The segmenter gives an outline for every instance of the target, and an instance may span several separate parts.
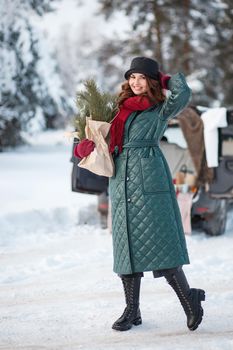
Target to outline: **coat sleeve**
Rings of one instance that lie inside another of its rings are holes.
[[[162,120],[167,120],[173,118],[183,110],[189,102],[191,98],[191,90],[188,86],[184,77],[183,73],[177,73],[171,77],[168,83],[168,87],[171,92],[170,96],[163,103],[161,109],[159,113],[159,118]]]

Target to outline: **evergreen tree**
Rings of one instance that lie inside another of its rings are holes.
[[[78,22],[71,27],[68,23],[60,28],[59,39],[54,43],[57,61],[59,68],[59,74],[62,80],[63,85],[66,91],[69,96],[74,96],[81,83],[88,78],[92,78],[104,89],[110,86],[107,83],[105,87],[106,81],[103,76],[103,60],[100,65],[100,58],[102,50],[102,45],[104,45],[104,38],[96,27],[99,23],[93,15],[92,17]],[[69,62],[67,62],[67,57],[69,58]]]
[[[231,0],[179,0],[131,0],[127,1],[121,0],[99,0],[101,7],[101,12],[105,14],[107,19],[117,12],[121,11],[128,16],[132,29],[127,38],[117,43],[109,43],[110,50],[105,47],[105,52],[110,52],[114,45],[114,52],[123,57],[138,55],[146,55],[150,57],[156,57],[161,64],[161,70],[171,73],[182,71],[190,77],[190,83],[195,79],[195,85],[199,81],[199,90],[194,90],[193,99],[194,103],[209,105],[217,101],[226,106],[232,105],[231,98],[231,93],[233,82],[233,76],[230,60],[233,48],[233,13]]]
[[[49,57],[47,57],[47,67],[43,69],[43,61],[42,56],[46,57],[47,49],[44,45],[43,39],[39,34],[33,23],[35,16],[42,15],[46,12],[51,10],[51,3],[54,1],[42,0],[0,0],[0,7],[1,22],[0,33],[0,59],[1,63],[0,70],[1,79],[0,98],[0,149],[9,146],[14,146],[22,142],[21,131],[37,127],[53,127],[56,120],[64,113],[67,106],[61,89],[61,85],[55,71],[55,67],[49,67]],[[53,78],[56,86],[56,93],[52,91]]]
[[[163,64],[163,53],[162,44],[163,40],[162,37],[163,35],[161,27],[161,15],[160,6],[157,2],[149,1],[131,0],[127,1],[121,0],[114,1],[106,0],[99,0],[101,7],[101,12],[103,12],[108,20],[116,11],[123,11],[127,17],[128,16],[132,26],[132,30],[129,34],[129,39],[124,41],[124,48],[128,48],[127,53],[138,54],[143,51],[148,52],[148,55],[155,56],[160,60],[161,64]],[[163,16],[163,21],[166,22],[166,15]]]

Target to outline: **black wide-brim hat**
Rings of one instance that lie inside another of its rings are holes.
[[[157,80],[159,79],[159,66],[158,62],[152,59],[145,57],[135,57],[132,61],[130,67],[130,69],[126,71],[126,73],[124,75],[125,79],[128,80],[131,74],[134,73],[139,73],[144,74],[144,75],[149,77],[150,78]]]

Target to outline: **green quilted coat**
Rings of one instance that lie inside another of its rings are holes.
[[[159,142],[164,133],[168,120],[174,117],[186,106],[190,99],[191,92],[182,73],[177,73],[171,77],[168,84],[172,95],[164,102],[156,105],[144,111],[134,112],[129,116],[125,125],[124,135],[123,152],[117,155],[117,150],[114,158],[115,166],[115,174],[110,180],[110,194],[112,210],[112,231],[113,239],[114,271],[119,274],[130,274],[136,272],[150,271],[170,268],[189,263],[189,259],[180,214],[173,183],[167,163],[159,147]]]

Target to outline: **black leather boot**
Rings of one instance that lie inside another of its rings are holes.
[[[120,318],[116,320],[112,326],[113,330],[124,331],[129,330],[132,326],[133,325],[140,325],[142,322],[141,315],[139,307],[139,300],[140,290],[141,276],[139,277],[129,277],[121,276],[121,278],[123,285],[125,295],[126,305],[127,305],[123,313]]]
[[[197,329],[199,325],[202,321],[203,313],[203,309],[200,302],[205,300],[205,291],[201,289],[190,288],[184,273],[181,267],[178,268],[165,271],[163,274],[176,293],[186,314],[187,318],[187,327],[193,331]]]

